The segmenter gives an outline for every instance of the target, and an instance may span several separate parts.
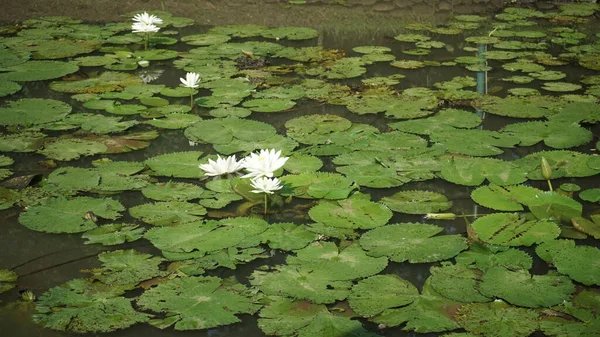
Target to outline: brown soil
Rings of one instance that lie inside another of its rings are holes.
[[[434,16],[433,7],[421,7],[420,13],[405,9],[396,9],[384,12],[380,12],[369,6],[345,6],[337,4],[322,4],[290,5],[284,0],[145,0],[18,0],[0,0],[0,23],[9,24],[43,16],[68,16],[90,22],[111,22],[124,20],[123,14],[141,10],[165,10],[175,15],[194,19],[197,24],[206,25],[241,24],[258,24],[270,26],[290,25],[295,26],[306,26],[318,28],[357,26],[357,25],[375,29],[385,26],[401,27],[401,21],[429,20]]]

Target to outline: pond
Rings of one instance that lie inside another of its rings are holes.
[[[99,24],[63,16],[45,16],[0,28],[0,214],[3,230],[0,240],[0,326],[10,337],[31,336],[269,336],[597,336],[600,329],[600,186],[599,182],[600,58],[599,4],[570,3],[550,8],[508,7],[486,15],[455,14],[434,23],[415,20],[384,29],[328,30],[278,24],[196,25],[194,20],[162,10],[129,12],[122,20]]]

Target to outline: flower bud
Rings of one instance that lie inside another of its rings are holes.
[[[453,220],[456,218],[456,214],[452,213],[428,213],[425,215],[425,219],[445,220]]]
[[[547,160],[543,157],[541,159],[541,165],[542,177],[546,180],[551,180],[552,174],[552,170],[550,165]]]

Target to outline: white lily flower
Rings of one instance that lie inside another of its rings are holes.
[[[235,155],[228,157],[224,159],[217,155],[217,159],[218,160],[214,161],[210,159],[208,164],[202,164],[198,166],[205,171],[205,176],[218,176],[226,174],[234,173],[242,169],[242,161],[237,161]]]
[[[133,33],[146,33],[157,32],[161,29],[153,24],[149,24],[144,22],[136,22],[132,24],[132,29]]]
[[[137,14],[133,17],[133,21],[138,22],[155,25],[164,23],[163,22],[163,20],[154,15],[151,15],[146,12],[139,14]]]
[[[276,152],[274,149],[269,150],[260,150],[260,154],[252,153],[244,159],[242,165],[249,173],[241,177],[243,178],[256,177],[273,177],[273,173],[284,165],[289,158],[290,157],[281,157],[281,150]]]
[[[180,78],[181,83],[185,86],[185,87],[194,89],[198,87],[199,85],[200,79],[200,75],[197,73],[191,72],[187,72],[185,80],[184,78]]]
[[[269,178],[262,176],[264,177],[258,177],[251,180],[251,186],[256,189],[250,192],[257,193],[262,193],[273,194],[275,190],[279,190],[283,187],[280,182],[278,178]]]

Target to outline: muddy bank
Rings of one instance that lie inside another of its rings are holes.
[[[270,26],[293,25],[320,27],[337,25],[341,27],[351,23],[366,21],[380,25],[393,25],[398,20],[441,20],[451,15],[473,13],[482,14],[497,11],[511,2],[503,0],[306,0],[304,4],[290,4],[288,0],[127,0],[122,1],[108,0],[21,0],[16,7],[13,0],[1,0],[0,22],[4,24],[15,23],[42,16],[57,15],[65,15],[91,22],[102,22],[123,20],[122,14],[138,10],[167,10],[175,15],[192,18],[200,25],[245,24],[261,24]]]

